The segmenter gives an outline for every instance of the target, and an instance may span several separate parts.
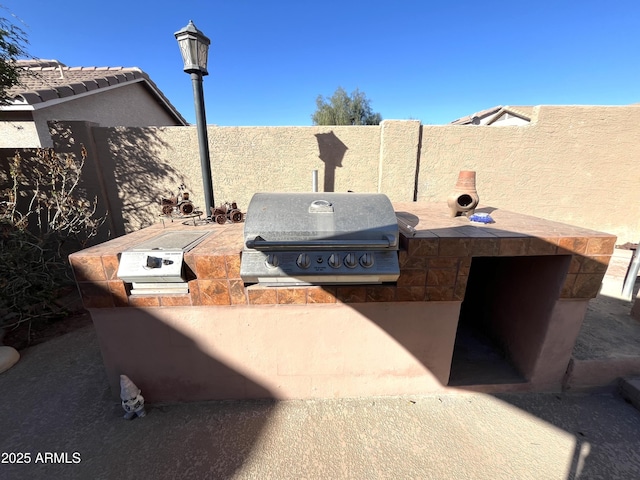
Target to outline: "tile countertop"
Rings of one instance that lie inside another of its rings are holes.
[[[497,238],[508,237],[529,237],[548,238],[573,237],[588,237],[609,238],[608,243],[615,242],[616,236],[609,234],[527,215],[484,206],[476,209],[476,213],[489,213],[495,222],[490,224],[471,222],[465,217],[459,217],[451,218],[446,205],[437,203],[399,202],[393,204],[397,215],[416,228],[416,237],[467,237],[476,238],[493,237]]]
[[[283,287],[275,288],[255,286],[245,287],[240,277],[240,254],[243,243],[243,224],[209,225],[197,227],[177,221],[160,223],[73,254],[70,259],[86,308],[141,306],[317,303],[387,301],[459,301],[463,299],[472,257],[556,255],[572,255],[571,263],[560,298],[592,298],[596,296],[614,248],[616,237],[609,234],[489,207],[478,208],[475,213],[489,213],[495,222],[491,224],[472,223],[465,217],[450,218],[446,203],[394,202],[396,214],[415,229],[415,236],[401,235],[400,256],[401,275],[396,286]],[[188,266],[190,294],[173,296],[129,296],[128,285],[117,278],[118,256],[121,252],[165,231],[194,229],[213,232],[206,239],[185,255],[185,262]]]

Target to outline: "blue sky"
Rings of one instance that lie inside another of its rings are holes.
[[[308,1],[281,0],[173,1],[111,0],[107,2],[31,0],[0,0],[0,16],[17,15],[29,39],[28,52],[35,57],[58,60],[69,66],[137,66],[146,72],[190,123],[195,121],[190,77],[184,73],[174,33],[191,21],[212,40],[204,86],[207,123],[229,126],[260,125],[310,125],[317,95],[330,96],[339,85],[350,92],[358,88],[370,98],[373,109],[387,119],[419,119],[425,124],[445,124],[457,118],[496,105],[580,104],[589,105],[622,105],[640,102],[640,4],[639,0],[592,1],[539,0],[532,2],[519,1],[341,0]]]

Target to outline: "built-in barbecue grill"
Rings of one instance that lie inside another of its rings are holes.
[[[245,283],[257,283],[268,286],[324,284],[372,284],[396,281],[399,275],[398,250],[399,234],[397,221],[391,201],[382,194],[337,193],[258,193],[253,196],[246,213],[244,229],[244,246],[241,263],[241,277]]]

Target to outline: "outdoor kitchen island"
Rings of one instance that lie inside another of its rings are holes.
[[[402,225],[399,251],[400,275],[396,283],[376,285],[274,286],[245,285],[240,275],[243,224],[196,226],[164,222],[79,252],[70,257],[83,302],[93,319],[113,396],[119,392],[119,374],[129,375],[149,402],[255,398],[308,398],[422,394],[454,388],[487,391],[560,390],[573,346],[584,317],[589,299],[597,295],[617,238],[611,235],[493,208],[480,208],[496,221],[492,224],[471,223],[466,217],[450,217],[447,205],[406,202],[393,205]],[[166,231],[210,231],[210,235],[184,255],[189,294],[131,295],[130,285],[117,278],[120,253]]]

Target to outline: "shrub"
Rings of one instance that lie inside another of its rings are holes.
[[[79,159],[72,154],[59,155],[51,149],[38,149],[34,155],[24,158],[18,152],[10,161],[8,176],[10,187],[3,191],[0,203],[0,315],[0,328],[11,328],[32,320],[48,318],[64,314],[54,302],[61,291],[73,284],[73,277],[68,260],[68,254],[83,248],[105,219],[96,217],[97,199],[90,201],[82,196],[80,185],[81,174],[87,155],[83,145]]]

